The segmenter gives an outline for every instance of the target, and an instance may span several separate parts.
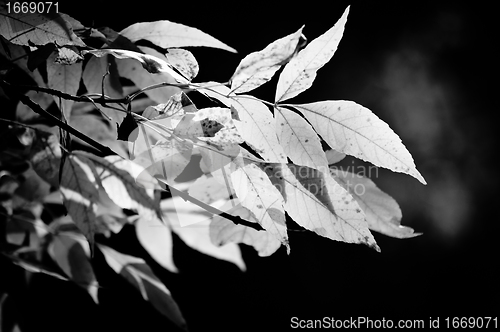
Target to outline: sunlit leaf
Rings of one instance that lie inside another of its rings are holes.
[[[371,179],[347,171],[336,169],[331,169],[331,174],[337,182],[353,196],[365,213],[369,228],[374,231],[396,238],[411,238],[419,235],[422,233],[414,233],[413,229],[409,227],[401,225],[402,214],[399,206],[393,198],[379,189]]]
[[[232,186],[228,188],[225,184],[219,182],[216,178],[212,176],[203,175],[194,181],[195,182],[189,186],[188,194],[206,204],[210,204],[220,199],[228,199],[230,195],[235,194],[233,190],[231,190]]]
[[[218,246],[222,246],[228,243],[243,243],[252,246],[256,249],[260,256],[269,256],[278,250],[282,243],[268,231],[260,231],[241,225],[237,225],[225,218],[216,215],[212,219],[210,226],[210,237],[213,243]],[[239,204],[238,200],[233,200],[232,202],[228,201],[221,209],[232,215],[240,216],[246,220],[258,221],[254,219],[252,212]]]
[[[225,105],[229,107],[232,105],[232,100],[228,97],[231,93],[231,89],[227,87],[227,86],[217,82],[206,82],[200,83],[195,84],[200,88],[196,90],[210,98],[215,99]]]
[[[295,222],[305,228],[330,239],[344,242],[365,244],[375,249],[380,250],[368,228],[365,215],[353,197],[328,174],[309,167],[302,166],[273,164],[266,167],[266,171],[275,187],[279,189],[285,200],[285,210]]]
[[[232,52],[236,52],[236,50],[223,43],[211,36],[195,28],[190,27],[165,20],[161,21],[136,23],[126,28],[119,33],[134,42],[141,40],[147,40],[162,48],[173,48],[193,46],[202,46],[222,49]]]
[[[328,163],[319,138],[317,134],[308,122],[299,115],[287,109],[280,107],[275,107],[275,111],[276,127],[278,138],[285,152],[294,164],[308,166],[319,170],[326,171],[328,167]]]
[[[185,77],[190,81],[197,76],[199,70],[199,66],[195,58],[192,53],[186,50],[182,49],[174,48],[170,48],[165,55],[168,62],[180,72]]]
[[[61,64],[64,65],[70,65],[83,60],[83,58],[75,47],[60,47],[57,51],[57,55],[55,59],[55,63]]]
[[[328,165],[331,165],[339,162],[345,158],[346,156],[346,154],[337,151],[333,149],[328,149],[330,150],[326,150],[325,153],[328,163]]]
[[[160,216],[159,205],[155,200],[152,192],[138,185],[135,179],[131,173],[131,168],[139,168],[141,167],[129,160],[126,160],[118,156],[108,156],[104,158],[82,152],[78,152],[79,155],[85,156],[95,164],[96,173],[99,177],[103,187],[112,201],[122,208],[136,211],[141,216]]]
[[[288,237],[286,229],[285,220],[284,200],[278,189],[277,190],[264,171],[254,164],[248,164],[235,170],[231,175],[231,179],[237,196],[240,201],[242,206],[250,210],[253,216],[261,226],[274,236],[289,249],[288,244]]]
[[[103,254],[106,261],[113,270],[124,278],[138,290],[145,301],[149,301],[153,306],[158,311],[178,326],[185,330],[186,328],[186,323],[178,306],[170,292],[160,280],[156,277],[151,269],[143,259],[121,253],[109,247],[98,244],[99,249]]]
[[[248,55],[242,60],[235,71],[231,80],[231,91],[237,93],[242,93],[250,91],[265,83],[270,80],[278,69],[292,57],[296,49],[302,34],[302,26],[298,31],[275,41],[262,50]]]
[[[337,49],[343,34],[349,11],[348,6],[342,16],[334,26],[322,35],[313,40],[290,61],[285,67],[280,75],[276,91],[275,100],[277,102],[283,101],[291,98],[297,95],[307,89],[311,86],[316,76],[316,72],[331,59]]]
[[[246,269],[240,250],[237,244],[233,243],[229,243],[221,247],[216,246],[211,242],[209,232],[210,218],[212,215],[193,203],[187,202],[182,197],[172,197],[174,198],[163,200],[161,203],[162,210],[173,230],[188,246],[210,256],[233,263],[242,270]],[[221,205],[215,205],[216,208]]]
[[[173,261],[173,243],[171,231],[168,225],[167,225],[157,218],[147,218],[143,216],[139,216],[135,223],[136,232],[138,240],[155,261],[163,267],[172,272],[179,272]]]
[[[397,134],[391,128],[368,109],[351,101],[324,101],[314,103],[298,105],[292,105],[307,118],[314,128],[328,144],[332,148],[338,151],[372,163],[377,166],[384,167],[396,172],[408,174],[418,179],[421,183],[426,184],[425,180],[417,170],[412,157]]]
[[[236,110],[241,123],[235,122],[237,128],[239,133],[244,140],[248,144],[267,161],[274,162],[287,162],[286,155],[279,143],[276,131],[275,119],[273,118],[272,114],[265,104],[249,96],[241,95],[233,101],[232,105]]]
[[[159,141],[148,149],[148,150],[136,156],[132,161],[146,169],[152,176],[159,175],[170,183],[172,181],[179,175],[180,175],[188,164],[191,157],[192,145],[188,143],[182,143],[173,139]]]

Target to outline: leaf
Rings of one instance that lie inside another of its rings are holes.
[[[57,56],[54,52],[47,60],[47,86],[52,89],[61,91],[75,96],[79,87],[82,74],[82,63],[75,63],[71,65],[61,65],[56,63],[55,60]],[[55,102],[64,114],[65,118],[69,120],[74,101],[66,99],[61,99],[57,96],[53,96]]]
[[[100,57],[91,57],[87,62],[84,69],[82,77],[83,81],[88,93],[102,93],[103,80],[104,78],[104,94],[114,98],[118,98],[123,96],[123,91],[116,68],[116,63],[106,56]],[[109,68],[109,76],[107,74]]]
[[[323,171],[328,170],[328,163],[319,138],[309,123],[299,115],[287,109],[279,107],[275,107],[276,130],[279,140],[284,151],[294,164],[299,165],[308,166]]]
[[[111,55],[118,59],[133,59],[139,61],[143,67],[145,69],[150,73],[154,74],[158,74],[163,73],[171,76],[176,82],[181,83],[189,83],[186,79],[177,73],[169,63],[157,56],[149,54],[144,54],[132,51],[115,49],[101,49],[97,50],[92,50],[81,52],[84,54],[88,53],[98,57],[101,57],[107,55]]]
[[[148,150],[142,153],[132,160],[135,163],[145,168],[151,175],[155,176],[159,175],[170,184],[180,175],[189,163],[191,158],[192,146],[190,143],[182,143],[173,139],[169,140],[159,141]]]
[[[235,194],[231,189],[224,184],[219,182],[216,178],[212,176],[203,175],[195,180],[193,184],[189,186],[188,193],[191,196],[206,204],[210,204],[221,199],[228,199],[230,195]]]
[[[309,88],[312,84],[316,76],[316,72],[331,59],[337,49],[343,34],[350,7],[347,7],[342,16],[333,27],[323,34],[315,39],[295,56],[285,67],[280,75],[276,90],[275,101],[280,102],[291,98],[299,94]]]
[[[215,82],[210,81],[210,82],[199,83],[195,84],[199,87],[197,90],[198,92],[202,93],[208,97],[215,99],[219,101],[230,108],[233,102],[232,99],[227,97],[231,94],[231,90],[225,85],[221,83]]]
[[[114,151],[123,156],[126,156],[126,144],[116,140],[116,133],[112,127],[108,125],[107,121],[105,121],[101,115],[96,115],[85,111],[81,112],[77,107],[83,104],[76,104],[69,119],[69,124],[81,132],[104,145],[109,147]],[[76,137],[72,138],[84,145],[89,145]]]
[[[426,184],[425,180],[417,170],[412,157],[397,134],[393,132],[391,128],[368,109],[351,101],[324,101],[314,103],[298,105],[292,105],[307,118],[314,128],[332,148],[338,151],[372,163],[377,166],[387,168],[393,171],[408,174],[418,179],[421,183]]]
[[[162,103],[155,106],[148,106],[143,112],[142,116],[150,120],[153,120],[173,117],[175,115],[180,116],[184,115],[185,111],[184,112],[182,100],[185,95],[183,91],[179,93],[175,94],[165,103]]]
[[[352,195],[366,215],[367,222],[370,229],[386,235],[397,238],[409,238],[421,235],[421,233],[415,233],[412,228],[401,225],[402,214],[399,206],[395,200],[387,194],[380,190],[371,179],[356,174],[341,170],[335,169],[330,169],[330,173],[337,182]]]
[[[162,83],[164,82],[177,84],[178,83],[175,77],[171,75],[173,71],[178,77],[182,77],[172,70],[168,72],[161,72],[155,75],[150,74],[139,67],[137,62],[133,59],[122,59],[117,61],[117,66],[120,76],[130,80],[140,89],[156,84]],[[166,86],[159,89],[148,90],[144,93],[150,98],[157,103],[165,103],[175,94],[179,93],[182,90],[174,86]],[[153,53],[157,55],[160,53],[146,47],[142,47],[141,50],[147,53]],[[182,78],[182,79],[187,83],[186,79]]]
[[[178,270],[173,260],[173,243],[171,231],[169,227],[157,218],[147,218],[140,216],[135,223],[137,238],[143,247],[151,256],[156,262],[166,269],[177,274]]]
[[[151,218],[160,216],[160,211],[158,203],[154,199],[154,195],[151,189],[146,189],[138,185],[132,173],[139,173],[143,171],[141,167],[129,160],[126,160],[118,156],[108,156],[103,158],[80,151],[76,153],[80,156],[85,156],[95,164],[96,173],[99,177],[102,185],[111,200],[124,209],[135,210],[140,216],[146,216]],[[131,170],[135,168],[135,172]]]
[[[325,153],[328,163],[328,165],[331,165],[339,162],[345,158],[346,156],[344,153],[340,152],[337,151],[333,149],[328,149],[330,150],[326,150]]]
[[[288,244],[288,236],[286,230],[285,219],[284,200],[278,189],[275,187],[266,174],[256,164],[248,164],[235,170],[230,176],[237,196],[240,201],[242,206],[250,210],[253,216],[263,228],[274,236],[290,250]]]
[[[24,47],[19,45],[10,43],[0,36],[0,54],[4,57],[22,70],[39,86],[45,86],[44,77],[43,79],[38,70],[39,69],[31,70],[30,67],[32,66],[28,66],[29,56],[26,56],[29,54]]]
[[[98,246],[108,264],[115,272],[123,277],[136,288],[137,288],[144,300],[150,302],[154,308],[182,329],[186,330],[186,323],[176,302],[172,297],[170,292],[160,280],[156,277],[151,269],[143,259],[121,253],[109,247],[99,244]]]
[[[302,34],[303,25],[299,30],[294,33],[275,41],[262,50],[248,55],[241,61],[231,79],[231,90],[235,93],[242,93],[250,91],[256,88],[270,80],[278,69],[292,57],[296,50]]]
[[[285,210],[295,222],[305,228],[330,239],[350,243],[360,243],[365,244],[379,251],[380,250],[368,228],[364,213],[352,196],[327,173],[303,166],[271,164],[267,166],[266,173],[271,173],[270,179],[283,196],[285,200]]]
[[[236,50],[223,43],[211,36],[203,32],[198,29],[165,20],[160,21],[136,23],[126,28],[119,33],[134,42],[141,40],[147,40],[160,47],[165,49],[169,48],[173,48],[193,46],[202,46],[222,49],[225,50],[236,53]]]
[[[55,60],[56,63],[64,65],[70,65],[82,60],[83,60],[83,57],[79,54],[77,49],[74,47],[61,47],[59,48],[58,49],[58,54]]]
[[[36,135],[36,139],[30,151],[29,160],[33,169],[41,178],[54,187],[59,187],[59,175],[61,159],[62,155],[58,139],[56,135],[37,131]]]
[[[188,246],[205,254],[216,258],[230,262],[234,264],[244,271],[246,268],[240,249],[236,243],[229,243],[221,247],[217,247],[211,242],[209,232],[210,219],[211,215],[200,207],[192,203],[185,201],[180,197],[176,196],[172,198],[161,201],[162,210],[172,229]]]
[[[81,39],[75,35],[71,26],[59,13],[54,12],[41,14],[31,13],[24,14],[20,13],[19,14],[9,13],[4,3],[0,5],[0,15],[3,21],[0,27],[0,34],[12,43],[25,46],[38,45],[44,45],[50,43],[55,43],[60,46],[69,45],[86,46]]]
[[[222,149],[242,143],[244,141],[237,130],[236,125],[237,120],[233,120],[231,114],[231,110],[228,108],[213,107],[211,108],[205,108],[198,111],[192,121],[200,121],[201,126],[203,133],[203,137],[198,137],[198,139],[205,141]]]
[[[31,51],[28,56],[27,66],[30,71],[34,71],[39,66],[47,60],[47,59],[53,52],[56,48],[56,44],[50,43],[45,45],[37,47],[36,49]]]
[[[83,156],[68,155],[63,165],[60,186],[60,190],[63,197],[63,203],[74,222],[89,241],[92,248],[94,241],[94,234],[96,230],[96,219],[97,203],[99,199],[98,187],[93,169],[96,168],[89,159]]]
[[[120,140],[131,142],[133,142],[137,139],[138,131],[135,131],[138,127],[137,123],[133,116],[131,112],[127,112],[126,116],[118,127],[117,130],[117,139]]]
[[[89,260],[90,254],[90,249],[87,242],[85,240],[80,234],[71,232],[62,232],[55,235],[49,245],[47,250],[50,255],[67,276],[78,285],[86,290],[90,295],[95,303],[99,304],[97,293],[99,286],[91,264]]]
[[[19,266],[29,272],[34,273],[40,273],[48,275],[64,281],[69,281],[69,279],[63,276],[59,273],[54,271],[49,268],[44,266],[38,262],[33,261],[25,259],[19,256],[19,250],[13,254],[9,254],[4,252],[0,252],[3,255],[7,257],[15,264]]]
[[[221,246],[231,242],[236,243],[243,243],[254,247],[260,256],[269,256],[278,250],[281,245],[281,242],[269,232],[256,230],[242,225],[236,225],[231,221],[216,215],[213,218],[210,224],[210,236],[212,243],[218,246]],[[238,200],[233,200],[233,202],[228,202],[220,209],[232,215],[239,216],[247,220],[252,220],[253,218],[251,211],[239,204]],[[258,222],[254,218],[253,222]]]
[[[241,96],[234,100],[232,105],[236,110],[241,123],[234,122],[239,133],[246,143],[252,147],[255,151],[261,155],[264,160],[272,162],[287,162],[286,156],[277,138],[275,120],[266,105],[250,96]]]
[[[180,72],[185,77],[190,81],[197,76],[199,70],[199,66],[195,58],[192,53],[186,50],[182,49],[174,48],[170,48],[165,55],[168,62]]]

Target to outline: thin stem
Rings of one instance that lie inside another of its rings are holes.
[[[37,131],[46,132],[38,128],[34,127],[30,125],[24,124],[16,121],[3,118],[0,118],[0,121],[11,124],[11,125],[24,127],[27,128]]]
[[[260,224],[248,221],[238,216],[234,216],[222,211],[195,198],[191,196],[187,193],[181,191],[169,185],[165,182],[160,179],[160,181],[164,182],[169,188],[172,194],[175,194],[187,201],[189,201],[199,206],[208,212],[218,215],[227,219],[231,221],[237,225],[241,225],[252,228],[259,231],[264,229]]]
[[[118,155],[117,153],[108,147],[103,145],[86,135],[82,133],[73,127],[59,119],[45,110],[41,106],[34,102],[27,96],[18,92],[14,89],[12,89],[12,86],[4,81],[5,80],[0,80],[0,85],[4,86],[8,90],[14,94],[24,104],[32,109],[36,113],[46,118],[62,129],[80,139],[95,148],[99,150],[103,153],[109,155]]]

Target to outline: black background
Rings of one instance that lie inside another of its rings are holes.
[[[191,48],[200,65],[200,73],[195,82],[228,80],[242,57],[305,25],[304,33],[310,41],[330,28],[340,17],[347,5],[351,4],[346,30],[338,50],[330,62],[319,71],[313,87],[296,98],[296,103],[334,99],[353,100],[369,108],[398,133],[414,158],[418,168],[429,184],[425,186],[408,176],[380,169],[373,180],[400,203],[403,213],[402,223],[424,234],[416,239],[400,240],[374,233],[382,252],[378,253],[364,246],[339,243],[305,232],[290,232],[291,253],[288,257],[283,248],[271,257],[259,258],[251,248],[242,247],[248,270],[243,274],[233,265],[204,256],[186,247],[176,238],[174,255],[181,273],[174,275],[153,266],[176,298],[192,331],[225,330],[290,329],[290,318],[310,319],[359,317],[395,319],[425,319],[441,317],[441,327],[446,316],[499,316],[497,239],[498,235],[496,139],[498,106],[494,106],[498,68],[494,48],[498,38],[492,19],[493,8],[481,3],[373,1],[361,2],[308,2],[270,3],[244,2],[222,3],[218,2],[116,1],[96,1],[60,2],[59,10],[72,16],[88,26],[108,26],[118,31],[134,23],[164,19],[198,28],[238,50],[238,54],[207,48]],[[22,316],[38,331],[45,327],[60,330],[131,330],[152,331],[169,330],[172,326],[108,269],[98,253],[95,263],[104,288],[100,294],[101,306],[94,306],[91,299],[79,287],[37,276],[27,295]],[[125,252],[144,255],[131,228],[127,228],[112,243]],[[254,92],[260,97],[272,101],[274,80]],[[346,158],[344,166],[366,165]]]

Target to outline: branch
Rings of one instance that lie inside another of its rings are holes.
[[[103,145],[64,122],[48,112],[35,102],[32,101],[28,96],[24,95],[13,89],[11,85],[3,80],[0,80],[0,85],[4,86],[8,90],[18,98],[24,104],[29,107],[35,112],[40,115],[46,118],[53,123],[74,136],[79,138],[83,141],[95,148],[108,155],[118,155],[117,153],[108,147]]]

